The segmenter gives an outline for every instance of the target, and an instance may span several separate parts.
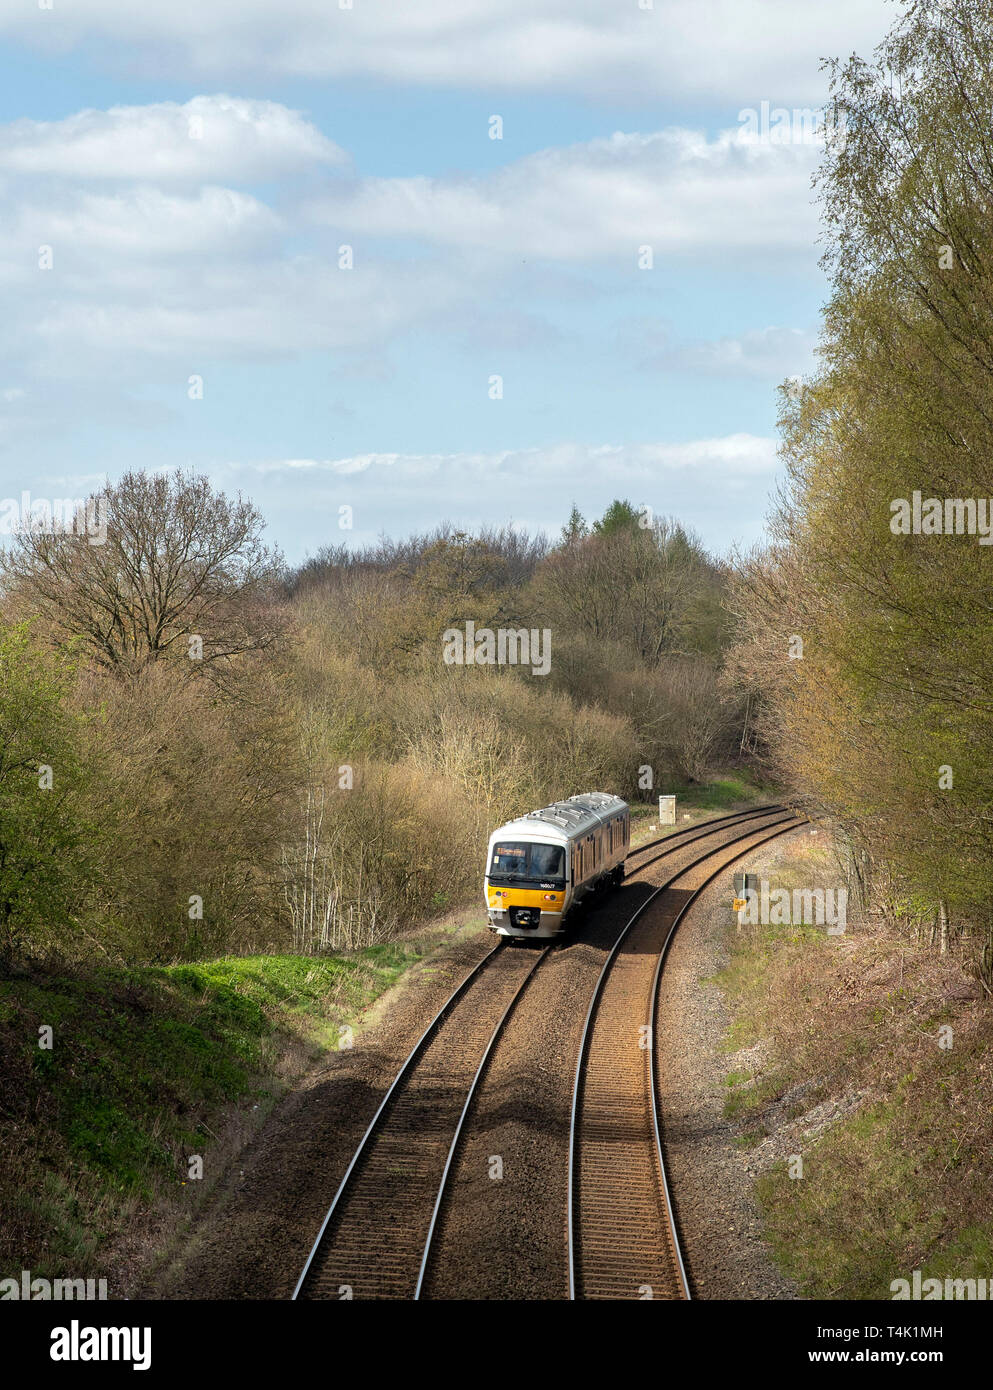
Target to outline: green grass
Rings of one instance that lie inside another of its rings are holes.
[[[743,777],[737,776],[727,776],[700,786],[676,790],[677,802],[681,799],[689,806],[693,806],[705,810],[725,810],[742,802],[765,799],[756,787]]]
[[[728,1088],[732,1088],[750,1080],[750,1074],[746,1072],[731,1072],[725,1078],[725,1084]]]
[[[388,988],[437,941],[425,937],[329,957],[257,956],[159,968],[40,969],[0,982],[0,1108],[5,1140],[0,1166],[0,1276],[27,1267],[39,1275],[81,1275],[98,1267],[101,1249],[137,1209],[186,1183],[189,1154],[207,1154],[226,1107],[266,1110],[285,1086],[276,1075],[279,1060],[292,1046],[305,1062],[338,1045],[341,1028]],[[51,1051],[38,1047],[39,1029],[48,1024],[55,1032]]]
[[[893,1141],[900,1128],[897,1099],[870,1107],[833,1127],[804,1157],[804,1180],[790,1180],[782,1164],[758,1180],[757,1193],[766,1217],[767,1231],[779,1261],[811,1298],[887,1299],[892,1279],[907,1274],[941,1235],[947,1216],[939,1204],[924,1202],[918,1177],[922,1165],[930,1166],[937,1156],[929,1149],[902,1148]]]

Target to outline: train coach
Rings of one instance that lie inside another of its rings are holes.
[[[594,792],[575,796],[531,812],[498,828],[490,838],[484,887],[490,930],[506,936],[548,938],[562,933],[567,914],[595,888],[623,881],[630,840],[630,808],[626,802],[607,793]]]

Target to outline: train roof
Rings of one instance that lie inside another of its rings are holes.
[[[526,814],[498,828],[493,834],[504,836],[510,831],[520,834],[535,833],[550,834],[569,839],[592,830],[610,816],[627,808],[627,803],[614,795],[598,792],[577,795]]]

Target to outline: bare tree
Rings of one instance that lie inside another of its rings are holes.
[[[206,478],[177,471],[169,475],[132,471],[89,500],[94,514],[106,519],[106,538],[40,531],[28,525],[16,534],[12,546],[0,557],[0,574],[8,606],[21,615],[40,616],[55,640],[84,638],[99,665],[117,674],[132,675],[165,656],[190,659],[190,669],[217,668],[234,656],[267,648],[279,633],[278,591],[281,563],[278,553],[263,546],[261,515],[249,501],[214,491]]]

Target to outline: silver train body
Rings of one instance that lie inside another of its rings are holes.
[[[489,839],[484,889],[490,930],[502,935],[545,939],[559,935],[571,910],[596,888],[622,881],[630,842],[630,807],[622,799],[605,793],[593,792],[572,797],[529,813],[498,828]]]

